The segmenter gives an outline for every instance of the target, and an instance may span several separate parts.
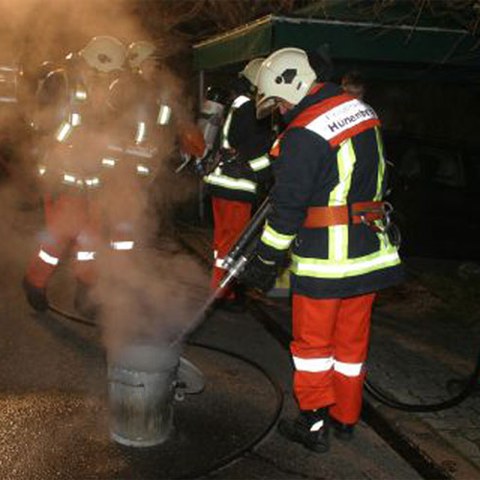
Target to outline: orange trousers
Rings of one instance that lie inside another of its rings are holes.
[[[294,294],[292,319],[293,325],[293,339],[290,348],[295,368],[293,386],[295,396],[301,410],[312,410],[329,406],[330,415],[342,423],[355,424],[360,416],[365,369],[369,341],[371,313],[376,293],[371,293],[354,297],[335,299],[318,299]]]
[[[233,246],[245,227],[248,223],[251,217],[252,206],[249,202],[234,201],[212,196],[212,205],[214,220],[213,245],[214,257],[214,266],[211,281],[211,289],[215,289],[227,271],[221,266],[223,259],[228,253]],[[224,298],[233,299],[235,295],[232,287],[227,287],[220,297]]]
[[[44,204],[46,228],[42,235],[40,245],[36,251],[27,269],[26,278],[31,284],[38,288],[46,288],[49,280],[60,262],[70,250],[74,255],[74,273],[77,279],[87,284],[91,284],[95,281],[96,271],[92,253],[96,252],[98,242],[99,220],[98,208],[90,201],[86,195],[60,194],[54,198],[47,194],[44,198]]]

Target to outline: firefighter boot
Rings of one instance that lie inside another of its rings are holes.
[[[46,294],[45,288],[41,288],[37,287],[30,283],[26,277],[23,279],[22,286],[24,291],[28,302],[31,307],[38,312],[45,312],[49,306]]]
[[[352,440],[354,433],[354,424],[347,424],[340,422],[334,418],[330,416],[330,424],[333,428],[334,436],[340,440],[347,441]]]
[[[326,407],[318,410],[302,411],[295,420],[281,420],[278,428],[281,435],[294,442],[300,443],[308,449],[320,453],[326,453],[329,449],[329,432],[328,415]]]

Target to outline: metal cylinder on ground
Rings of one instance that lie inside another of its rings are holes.
[[[173,428],[173,403],[178,367],[180,359],[180,347],[162,344],[133,343],[123,347],[119,352],[108,354],[108,379],[110,422],[110,436],[116,442],[127,446],[140,447],[147,447],[161,444],[167,440]]]

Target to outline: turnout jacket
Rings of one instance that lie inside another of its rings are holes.
[[[102,159],[106,154],[110,136],[109,127],[114,115],[110,102],[110,90],[113,80],[109,78],[93,83],[87,82],[85,73],[75,57],[59,68],[54,68],[42,78],[36,92],[36,106],[34,110],[32,123],[35,129],[42,133],[43,140],[37,167],[39,177],[47,191],[54,194],[65,192],[75,194],[96,191],[102,184]]]
[[[233,102],[230,108],[223,127],[220,153],[221,159],[218,165],[209,175],[205,176],[204,180],[207,185],[207,190],[211,195],[231,200],[254,202],[259,184],[267,179],[270,171],[270,159],[268,154],[272,143],[272,133],[270,119],[259,120],[256,118],[255,105],[251,99],[245,95],[239,95]]]
[[[271,195],[272,211],[268,217],[259,242],[258,252],[263,258],[280,260],[291,249],[292,292],[315,298],[343,298],[371,292],[397,283],[404,277],[397,248],[393,246],[386,235],[363,223],[353,223],[306,229],[304,225],[308,207],[349,206],[357,202],[381,201],[385,190],[385,161],[378,117],[370,106],[344,92],[333,83],[317,84],[309,93],[288,115],[288,125],[273,145],[271,154],[277,157],[273,164],[275,181]]]
[[[102,165],[107,171],[121,170],[126,173],[136,175],[145,179],[153,179],[159,167],[161,146],[167,151],[169,147],[168,142],[169,137],[167,128],[170,122],[172,112],[170,106],[162,99],[162,93],[153,81],[148,81],[139,74],[125,74],[117,80],[112,89],[112,103],[115,108],[115,118],[110,127],[109,155],[102,159]]]

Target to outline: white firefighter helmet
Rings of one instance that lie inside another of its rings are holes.
[[[137,41],[132,43],[128,46],[127,53],[127,59],[128,63],[131,68],[140,68],[141,64],[149,58],[155,58],[156,47],[154,44],[148,41]]]
[[[284,100],[293,105],[297,105],[307,94],[316,79],[316,75],[308,60],[306,52],[297,48],[284,48],[274,52],[262,62],[256,78],[257,96],[256,101],[257,117],[262,118],[269,114],[275,107],[279,100]]]
[[[94,36],[89,42],[79,53],[89,66],[99,71],[107,73],[116,70],[121,70],[124,64],[126,56],[126,50],[124,44],[116,38],[111,36],[104,35],[102,36]]]
[[[243,69],[243,70],[239,72],[239,76],[243,76],[254,86],[256,86],[256,77],[262,63],[265,59],[264,57],[261,57],[250,60]]]

